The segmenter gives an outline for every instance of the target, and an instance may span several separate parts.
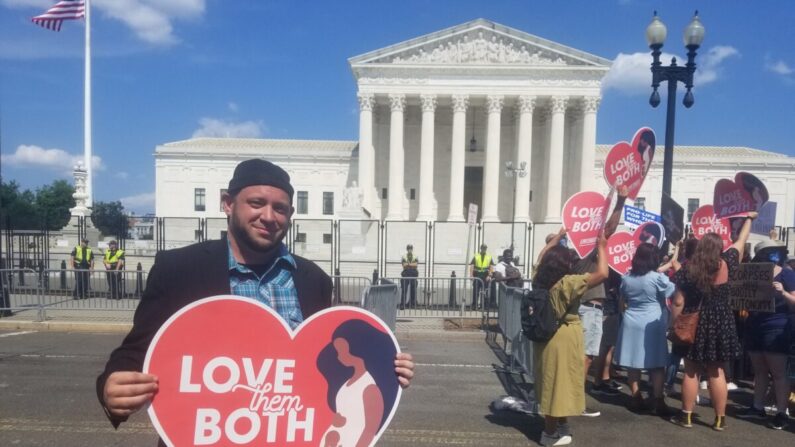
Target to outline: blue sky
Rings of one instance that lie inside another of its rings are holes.
[[[661,88],[662,104],[656,110],[647,105],[650,88],[649,55],[644,33],[655,8],[669,29],[664,53],[685,60],[681,34],[697,8],[707,33],[699,53],[694,106],[688,110],[677,100],[676,143],[686,145],[745,146],[795,155],[795,26],[795,1],[645,1],[639,0],[523,1],[371,1],[170,0],[92,0],[95,201],[122,200],[126,207],[139,213],[154,210],[154,146],[199,135],[310,139],[358,139],[356,87],[347,58],[478,18],[484,18],[615,61],[606,81],[598,117],[597,142],[605,145],[630,138],[637,128],[649,124],[662,139],[665,129],[665,88]],[[36,26],[29,21],[57,0],[0,0],[0,135],[3,180],[15,180],[31,190],[58,178],[71,179],[71,166],[83,156],[83,22],[66,22],[59,34]]]

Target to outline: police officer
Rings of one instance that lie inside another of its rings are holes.
[[[107,280],[109,289],[110,299],[121,299],[122,295],[121,285],[122,281],[121,272],[123,269],[125,261],[124,255],[125,257],[124,250],[118,249],[118,244],[116,240],[111,240],[108,245],[108,248],[105,252],[103,261],[106,271]]]
[[[89,287],[89,270],[94,268],[94,256],[91,248],[88,247],[89,239],[82,238],[80,244],[71,251],[70,262],[72,267],[75,271],[75,287],[73,294],[73,299],[86,299]]]
[[[407,291],[409,294],[409,307],[413,307],[416,306],[416,298],[417,280],[412,278],[418,277],[418,259],[413,253],[413,245],[409,244],[406,248],[407,252],[401,261],[402,267],[401,278],[401,299],[400,308],[402,311],[405,307]]]
[[[470,276],[481,279],[481,281],[473,280],[472,310],[477,309],[478,303],[478,295],[481,291],[481,287],[485,287],[486,292],[489,290],[489,283],[493,274],[494,262],[491,256],[487,252],[487,244],[482,244],[478,253],[477,252],[471,261]]]

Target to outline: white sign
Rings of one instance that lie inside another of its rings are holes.
[[[469,204],[468,212],[468,216],[467,221],[469,225],[476,225],[477,223],[478,205],[473,203]]]

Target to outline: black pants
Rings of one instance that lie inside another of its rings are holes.
[[[121,282],[122,279],[120,271],[111,270],[106,272],[107,279],[109,291],[109,298],[114,299],[121,299],[122,295]]]
[[[90,276],[90,272],[86,269],[76,269],[75,272],[75,279],[76,281],[73,296],[76,299],[83,299],[87,298],[89,288]]]
[[[401,300],[400,307],[404,308],[406,304],[406,295],[409,294],[409,307],[416,307],[417,280],[410,278],[401,278]]]
[[[481,273],[476,272],[474,277],[482,279],[481,281],[473,280],[473,287],[472,306],[471,304],[472,309],[478,309],[478,297],[481,291],[481,287],[485,287],[484,292],[487,296],[488,294],[489,283],[486,279],[487,273],[479,274]],[[484,301],[488,297],[484,296]]]

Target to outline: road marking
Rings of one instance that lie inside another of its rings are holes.
[[[21,332],[16,332],[0,334],[0,338],[27,334],[36,332],[38,331],[19,331]]]

